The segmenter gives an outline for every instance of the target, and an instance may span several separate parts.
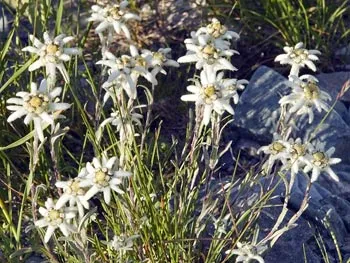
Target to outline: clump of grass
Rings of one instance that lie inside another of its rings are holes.
[[[156,123],[152,110],[160,88],[167,88],[166,82],[159,88],[158,73],[166,74],[167,67],[179,67],[178,63],[169,57],[170,50],[165,47],[156,51],[138,50],[132,43],[132,31],[128,26],[128,20],[138,20],[135,1],[129,10],[125,0],[116,5],[93,6],[89,25],[85,28],[77,27],[78,38],[74,39],[61,34],[65,28],[64,0],[58,2],[55,22],[48,19],[54,13],[49,1],[31,1],[25,6],[17,6],[16,20],[1,53],[1,65],[6,69],[2,72],[0,92],[2,96],[0,130],[7,134],[14,133],[11,137],[0,139],[1,178],[0,198],[1,216],[0,244],[1,256],[8,262],[24,260],[34,252],[53,262],[226,262],[233,260],[248,262],[255,260],[262,262],[264,253],[275,244],[282,235],[294,227],[297,220],[306,209],[311,185],[324,170],[337,179],[330,166],[339,160],[331,157],[332,152],[312,148],[308,143],[290,138],[290,120],[306,113],[312,123],[312,113],[301,106],[295,107],[295,100],[308,100],[308,107],[324,110],[322,102],[327,96],[319,96],[316,80],[299,76],[299,69],[306,66],[314,70],[317,52],[304,49],[302,44],[285,48],[287,54],[280,55],[277,60],[284,64],[291,64],[292,95],[281,102],[283,108],[279,128],[274,142],[259,149],[269,155],[267,161],[260,164],[262,170],[252,169],[243,175],[237,173],[239,161],[237,156],[233,174],[220,178],[220,158],[230,149],[231,143],[222,146],[221,138],[224,130],[231,121],[224,113],[234,114],[233,104],[239,103],[239,93],[248,81],[226,77],[229,71],[237,70],[229,59],[238,52],[230,47],[232,41],[240,37],[215,18],[192,34],[185,42],[188,52],[177,61],[182,63],[195,62],[199,75],[194,75],[181,100],[195,102],[195,109],[190,111],[187,125],[182,137],[167,138],[164,143],[162,122]],[[285,183],[286,195],[280,215],[266,237],[260,237],[258,223],[260,213],[268,204],[277,185],[264,190],[260,182],[265,175],[273,176],[272,167],[277,169],[278,184]],[[312,173],[303,202],[297,214],[285,222],[290,192],[298,169]],[[29,43],[23,43],[18,34],[21,16],[26,16],[33,27]],[[93,27],[101,43],[98,51],[82,50],[89,39]],[[130,49],[130,56],[113,50],[122,35]],[[253,188],[262,188],[252,202],[245,200]],[[38,16],[26,12],[40,7]],[[286,175],[287,171],[293,173],[289,179]],[[34,53],[30,58],[25,52]],[[301,56],[297,63],[294,56]],[[306,151],[299,151],[303,145]],[[20,120],[24,116],[24,126]]]

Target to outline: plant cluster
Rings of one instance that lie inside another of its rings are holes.
[[[241,37],[215,18],[194,32],[184,42],[188,53],[176,60],[171,59],[169,46],[155,51],[141,48],[133,42],[133,31],[128,24],[141,19],[130,7],[127,0],[112,4],[92,5],[89,20],[99,38],[101,52],[97,61],[91,61],[97,72],[92,72],[84,59],[85,51],[81,44],[76,47],[66,46],[76,38],[62,34],[53,37],[48,31],[43,33],[43,41],[34,34],[29,36],[31,45],[23,48],[22,52],[29,52],[32,56],[14,76],[23,75],[30,84],[6,100],[7,120],[15,131],[23,117],[23,124],[29,128],[29,134],[7,146],[0,147],[2,160],[8,176],[21,174],[5,154],[5,150],[23,147],[29,157],[29,166],[23,179],[25,183],[17,219],[12,218],[12,208],[8,208],[0,194],[0,206],[7,225],[0,235],[8,233],[16,239],[15,252],[7,257],[12,260],[36,249],[53,262],[264,262],[264,253],[275,244],[280,236],[295,226],[297,220],[308,206],[310,186],[325,172],[336,181],[340,181],[331,166],[340,162],[340,158],[333,158],[334,147],[326,150],[322,145],[312,145],[312,138],[293,138],[294,121],[298,118],[308,117],[309,124],[313,122],[315,108],[319,113],[331,110],[325,102],[331,97],[319,88],[317,79],[311,75],[298,75],[303,66],[316,71],[315,61],[319,59],[320,51],[305,49],[302,43],[284,48],[285,53],[276,57],[275,61],[292,66],[287,84],[292,92],[280,99],[281,113],[272,143],[258,150],[268,156],[262,166],[264,171],[253,175],[236,176],[236,168],[233,175],[220,178],[220,158],[230,150],[231,142],[223,147],[221,138],[225,128],[233,121],[234,105],[239,103],[239,95],[249,81],[230,77],[237,69],[232,63],[234,56],[240,53],[231,47]],[[186,89],[189,93],[181,96],[182,101],[195,103],[194,115],[191,108],[187,130],[183,138],[172,138],[172,144],[161,144],[161,125],[152,129],[154,97],[160,87],[161,76],[185,63],[195,63],[196,72]],[[279,217],[267,236],[261,237],[256,223],[260,212],[268,202],[271,192],[264,194],[244,211],[235,210],[235,202],[231,200],[231,190],[250,188],[265,175],[281,177],[285,185],[286,197]],[[298,212],[285,223],[289,198],[296,175],[309,178],[303,202]],[[75,121],[76,114],[84,132],[81,142],[83,149],[79,153],[71,151],[66,146],[72,127],[64,126]],[[74,91],[82,75],[91,89],[87,92],[92,98],[93,110],[89,108]],[[120,43],[121,38],[128,47],[129,54],[121,54],[113,48]],[[64,159],[67,154],[77,168],[70,172],[66,168],[71,165]],[[1,92],[13,84],[15,78],[9,80],[0,88]],[[83,66],[84,74],[78,75],[78,60]],[[20,239],[30,234],[30,245]],[[178,139],[182,141],[183,147],[179,152]],[[60,11],[62,16],[64,4],[61,0]],[[23,220],[28,226],[24,232]],[[9,194],[14,189],[9,185]],[[31,73],[25,75],[25,68]],[[92,158],[84,162],[92,154]]]

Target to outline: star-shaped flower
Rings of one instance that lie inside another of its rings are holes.
[[[99,34],[107,30],[110,32],[114,30],[117,34],[124,34],[126,38],[131,39],[130,32],[126,24],[130,20],[140,20],[140,17],[135,14],[129,12],[127,7],[129,2],[125,0],[118,4],[108,5],[104,8],[94,4],[91,8],[92,10],[92,14],[88,21],[98,22],[99,23],[95,30]]]
[[[318,59],[317,55],[321,55],[321,52],[317,50],[308,50],[302,47],[304,46],[302,42],[298,42],[294,47],[287,46],[283,48],[286,53],[287,54],[282,54],[278,55],[275,59],[276,62],[280,62],[282,64],[288,64],[292,66],[291,70],[290,75],[298,76],[300,68],[302,68],[306,66],[312,70],[312,71],[316,71],[316,67],[313,61],[317,61]]]
[[[70,207],[74,207],[77,206],[80,218],[84,217],[84,208],[89,210],[89,203],[85,200],[84,195],[85,197],[86,190],[81,187],[80,184],[81,178],[77,177],[68,181],[60,181],[56,182],[55,186],[59,188],[62,188],[64,192],[60,197],[56,203],[55,207],[56,209],[60,209],[66,205],[68,202]]]
[[[149,59],[144,56],[140,55],[136,47],[131,44],[130,49],[131,56],[125,55],[118,57],[114,56],[111,52],[105,52],[106,59],[98,61],[96,64],[104,65],[110,68],[109,72],[109,76],[107,80],[102,87],[107,89],[112,88],[119,85],[124,89],[129,97],[136,100],[137,92],[136,88],[139,76],[143,76],[147,80],[154,85],[156,85],[157,81],[153,75],[149,71],[150,66],[148,63]]]
[[[33,43],[33,46],[29,46],[22,49],[22,50],[39,55],[39,59],[29,66],[29,71],[33,71],[41,67],[45,67],[47,76],[50,77],[55,78],[56,74],[56,68],[58,68],[64,78],[65,82],[69,83],[69,76],[65,67],[63,63],[70,60],[72,55],[80,55],[82,51],[78,48],[68,48],[64,47],[65,44],[73,40],[73,37],[67,37],[64,33],[52,39],[49,35],[48,32],[44,32],[43,37],[45,42],[43,43],[32,35],[28,36]]]
[[[58,112],[68,109],[70,106],[70,104],[66,103],[55,102],[56,97],[60,95],[62,89],[58,87],[50,91],[48,90],[47,83],[46,79],[43,79],[38,90],[36,83],[31,83],[31,92],[26,92],[22,91],[17,93],[16,96],[19,98],[11,98],[7,100],[7,104],[14,104],[12,105],[8,105],[7,109],[14,111],[8,118],[7,121],[11,122],[25,115],[24,122],[27,126],[32,120],[34,123],[34,129],[40,141],[44,140],[43,132],[45,124],[54,125],[54,120],[60,116]]]
[[[304,172],[307,173],[312,170],[311,178],[311,182],[312,182],[316,181],[321,173],[322,172],[326,172],[331,178],[337,182],[339,182],[339,179],[330,166],[338,163],[341,162],[341,158],[331,158],[331,157],[335,151],[334,147],[329,148],[326,152],[320,148],[323,148],[319,146],[314,149],[312,154],[308,160],[308,162],[304,169]]]
[[[292,93],[288,95],[281,98],[279,102],[282,106],[288,104],[292,106],[287,110],[291,113],[297,112],[295,113],[298,115],[308,114],[309,118],[309,123],[312,123],[314,116],[313,109],[316,108],[318,112],[325,111],[329,110],[329,106],[324,102],[331,99],[329,94],[319,88],[318,84],[318,80],[314,77],[310,75],[304,75],[299,78],[295,76],[291,76],[291,81],[287,82],[292,88]]]
[[[195,85],[191,85],[187,87],[188,91],[194,94],[190,94],[184,95],[180,98],[184,101],[194,101],[197,107],[203,107],[203,124],[208,126],[212,113],[213,110],[220,115],[221,115],[226,111],[233,115],[234,111],[230,103],[230,99],[234,95],[227,91],[231,88],[232,82],[223,80],[223,73],[216,74],[216,72],[207,70],[203,70],[200,74],[200,80],[197,79],[193,80]]]
[[[111,200],[111,190],[121,194],[125,193],[119,187],[123,180],[122,179],[132,176],[130,172],[119,170],[117,162],[118,161],[117,157],[113,157],[108,159],[105,153],[103,153],[101,158],[94,157],[92,163],[88,162],[85,168],[82,169],[78,176],[81,178],[80,187],[91,187],[86,193],[84,197],[85,201],[90,199],[99,192],[103,192],[104,199],[107,204],[109,204]]]
[[[45,208],[40,206],[39,211],[43,218],[35,222],[35,226],[42,228],[47,227],[46,234],[45,232],[44,242],[47,243],[50,239],[56,229],[59,228],[64,235],[68,236],[72,233],[77,231],[76,227],[67,222],[76,216],[76,207],[63,207],[59,209],[55,208],[55,204],[51,198],[48,198],[45,204]]]
[[[269,174],[270,170],[276,161],[281,161],[283,165],[287,164],[289,158],[289,154],[288,150],[290,147],[289,142],[281,138],[281,136],[276,133],[275,132],[274,137],[274,138],[272,143],[266,146],[263,146],[258,149],[257,153],[264,152],[264,153],[269,155],[267,162],[266,162],[264,166]]]

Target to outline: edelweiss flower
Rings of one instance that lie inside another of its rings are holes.
[[[44,39],[44,43],[41,42],[36,38],[32,35],[28,36],[33,43],[33,46],[29,46],[22,49],[22,51],[27,51],[39,55],[39,59],[35,62],[29,67],[29,71],[33,71],[41,67],[46,67],[46,73],[48,77],[55,79],[56,73],[56,68],[58,68],[67,84],[69,81],[69,77],[63,62],[70,60],[72,55],[81,55],[81,50],[77,48],[64,48],[63,46],[74,39],[73,37],[66,37],[66,35],[62,34],[58,36],[53,39],[50,38],[48,32],[44,32],[43,37]]]
[[[203,27],[199,28],[195,34],[196,37],[198,37],[198,43],[200,43],[203,47],[207,44],[213,43],[215,47],[222,50],[226,50],[229,49],[230,45],[230,40],[237,40],[239,39],[239,35],[235,32],[233,31],[229,31],[226,26],[222,25],[218,19],[214,18],[213,18],[210,24],[209,24],[205,27]],[[191,42],[191,40],[188,40],[187,43]],[[191,43],[193,43],[197,42],[195,41]]]
[[[44,139],[43,131],[45,124],[49,124],[54,125],[54,120],[60,116],[57,112],[68,109],[71,105],[67,103],[63,103],[55,102],[55,98],[60,95],[62,89],[58,87],[49,92],[47,86],[47,82],[44,78],[37,90],[37,83],[31,83],[31,93],[22,91],[15,94],[20,98],[11,98],[7,100],[7,103],[15,105],[6,106],[8,110],[15,111],[8,117],[7,121],[11,122],[25,115],[24,122],[27,126],[33,119],[34,123],[34,129],[40,141],[43,141]]]
[[[225,252],[227,254],[231,254],[238,255],[235,262],[241,262],[248,263],[256,261],[260,263],[264,263],[264,259],[259,254],[266,249],[263,247],[257,247],[253,245],[249,244],[243,244],[239,242],[237,244],[238,249],[231,249]]]
[[[113,110],[110,117],[106,119],[101,123],[100,128],[102,128],[109,123],[114,126],[116,126],[117,133],[118,131],[119,133],[119,137],[120,141],[126,141],[129,136],[133,136],[134,134],[134,123],[139,126],[141,126],[142,125],[140,120],[143,116],[140,114],[133,112],[135,108],[134,108],[129,112],[126,111],[128,110],[122,110],[122,112],[119,110]],[[140,106],[144,106],[146,105],[142,105]]]
[[[69,203],[70,208],[71,207],[76,205],[77,206],[80,218],[84,217],[84,208],[89,210],[89,204],[85,199],[84,197],[86,192],[82,187],[80,187],[81,178],[77,177],[68,181],[60,181],[56,182],[55,186],[59,188],[63,188],[64,193],[61,196],[56,203],[55,208],[56,209],[60,209],[64,206],[65,206],[68,201]]]
[[[126,38],[130,39],[131,38],[129,30],[125,23],[129,20],[140,20],[140,17],[135,14],[128,12],[127,5],[128,7],[129,2],[125,0],[117,4],[112,5],[108,5],[104,8],[94,4],[91,8],[93,13],[88,21],[99,22],[99,24],[95,30],[99,34],[105,31],[105,30],[112,31],[114,30],[117,34],[124,34]]]
[[[185,45],[188,51],[186,55],[181,57],[177,61],[180,63],[189,63],[196,62],[196,69],[200,69],[204,68],[214,70],[212,71],[227,70],[236,71],[237,69],[231,63],[227,58],[229,58],[235,54],[240,54],[236,51],[231,49],[226,50],[222,50],[218,49],[212,44],[208,44],[203,46],[190,43]]]
[[[257,153],[264,152],[265,154],[269,154],[269,157],[267,162],[265,166],[267,170],[268,174],[276,160],[280,160],[284,166],[287,162],[289,157],[289,152],[286,150],[290,148],[290,147],[288,142],[282,139],[279,135],[275,133],[274,135],[274,139],[272,143],[266,146],[262,146],[262,147],[258,149]]]
[[[111,248],[111,249],[119,252],[123,252],[133,250],[133,241],[138,238],[139,238],[139,235],[133,235],[129,237],[121,236],[114,236],[112,241],[108,242],[107,241],[107,246]]]
[[[298,173],[299,169],[305,167],[305,166],[308,162],[308,151],[311,147],[310,143],[306,142],[307,143],[302,143],[302,141],[299,137],[295,140],[291,138],[288,140],[287,149],[288,154],[289,152],[289,156],[290,162],[285,166],[290,166],[292,176],[296,175]]]
[[[321,53],[320,51],[316,50],[308,50],[304,48],[303,49],[303,44],[304,43],[300,42],[293,47],[291,47],[287,46],[283,48],[284,50],[287,54],[282,54],[277,56],[275,59],[276,62],[280,62],[282,64],[288,64],[292,66],[291,70],[290,75],[298,76],[300,68],[302,68],[306,66],[311,69],[311,70],[316,71],[316,67],[313,61],[319,60],[317,59],[319,58],[315,55],[320,55]]]
[[[152,52],[149,50],[142,50],[142,55],[148,60],[147,62],[150,67],[153,68],[151,72],[154,78],[155,78],[158,73],[160,72],[165,75],[167,74],[165,70],[162,68],[165,66],[175,67],[179,67],[179,64],[175,61],[171,59],[170,59],[166,56],[171,52],[171,48],[161,48],[156,52]]]
[[[125,193],[118,187],[122,182],[123,178],[131,176],[131,173],[129,172],[119,170],[117,166],[117,157],[113,157],[107,160],[106,154],[102,154],[102,158],[93,158],[92,163],[88,162],[85,168],[82,169],[78,176],[81,178],[80,187],[91,187],[86,193],[84,197],[85,200],[89,200],[92,197],[99,192],[103,192],[105,203],[109,204],[111,200],[111,189],[120,194]]]
[[[196,106],[200,107],[202,106],[204,107],[203,114],[203,125],[209,125],[211,115],[213,110],[221,115],[226,111],[233,115],[234,111],[230,103],[230,96],[223,94],[230,94],[226,91],[232,83],[229,81],[222,81],[223,73],[216,74],[216,72],[203,70],[200,74],[200,81],[197,79],[193,80],[195,85],[190,85],[186,89],[194,94],[190,94],[184,95],[180,98],[184,101],[192,101],[196,102]]]
[[[136,99],[137,93],[136,87],[138,79],[140,75],[142,76],[155,86],[157,83],[157,81],[154,77],[148,70],[149,66],[145,57],[140,55],[136,47],[131,45],[130,48],[130,52],[132,56],[123,55],[119,58],[115,57],[111,52],[105,52],[106,60],[101,60],[96,63],[110,67],[109,76],[108,80],[104,83],[102,87],[107,89],[113,86],[117,85],[121,85],[131,99]]]
[[[314,151],[309,159],[307,164],[305,168],[304,167],[304,172],[307,173],[312,170],[311,181],[312,182],[316,181],[321,172],[325,172],[329,174],[332,179],[338,182],[339,182],[339,178],[338,177],[331,168],[330,166],[337,163],[341,162],[341,158],[331,158],[336,148],[332,147],[325,152],[322,150],[318,149],[314,149]],[[320,148],[322,147],[317,147]]]
[[[292,88],[292,94],[282,97],[279,102],[281,105],[290,104],[293,106],[289,109],[290,114],[296,112],[297,115],[308,114],[309,116],[309,123],[312,123],[314,117],[313,108],[315,107],[319,113],[323,110],[327,111],[329,108],[327,104],[323,102],[331,99],[331,97],[325,92],[321,90],[318,86],[318,80],[314,77],[310,75],[304,75],[299,78],[295,76],[291,76],[292,82],[287,82]]]
[[[223,95],[226,97],[232,97],[233,99],[234,104],[237,104],[239,99],[239,95],[237,91],[240,90],[242,90],[246,87],[243,85],[246,85],[250,82],[244,79],[240,80],[234,79],[223,79],[223,85],[228,88],[225,88],[223,91]]]
[[[47,227],[46,234],[45,232],[44,242],[47,243],[56,229],[59,228],[65,236],[69,236],[69,234],[77,231],[76,227],[68,223],[67,221],[75,217],[76,213],[76,209],[75,207],[56,209],[53,200],[49,197],[45,203],[46,208],[42,207],[39,208],[39,212],[44,218],[41,219],[35,222],[35,226],[42,228]]]

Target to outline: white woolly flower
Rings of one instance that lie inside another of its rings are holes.
[[[185,56],[180,57],[177,61],[180,63],[189,63],[196,62],[196,69],[201,69],[203,68],[213,70],[213,71],[226,70],[236,71],[237,69],[231,63],[228,59],[235,54],[239,54],[237,51],[230,49],[223,50],[219,49],[212,43],[204,45],[197,44],[184,41],[186,42],[186,47],[188,51]]]
[[[27,126],[32,120],[34,123],[34,129],[40,141],[44,141],[43,129],[44,129],[46,124],[54,125],[54,120],[60,116],[58,112],[68,109],[71,105],[67,103],[60,103],[55,101],[56,97],[60,95],[62,89],[58,87],[54,88],[53,90],[49,91],[47,86],[47,82],[44,78],[40,83],[39,90],[36,83],[31,83],[31,91],[27,92],[23,91],[16,93],[17,98],[11,98],[7,100],[7,104],[14,104],[12,105],[8,105],[6,108],[14,112],[8,117],[7,121],[11,122],[25,115],[24,122]]]
[[[133,235],[129,237],[123,236],[117,236],[115,235],[111,241],[107,242],[106,242],[108,247],[115,251],[122,252],[133,250],[133,246],[134,240],[140,237],[139,235]]]
[[[287,46],[283,48],[286,53],[287,54],[282,54],[278,55],[275,59],[276,62],[280,62],[282,64],[288,64],[292,66],[291,70],[290,75],[298,76],[300,68],[302,68],[306,66],[311,69],[311,70],[316,71],[316,67],[313,61],[319,60],[318,59],[317,55],[321,55],[321,52],[317,50],[308,50],[302,47],[304,46],[302,42],[298,42],[294,47],[291,47]]]
[[[94,4],[91,8],[92,10],[91,18],[90,16],[89,21],[97,22],[99,23],[95,30],[99,34],[107,30],[110,32],[114,30],[118,34],[124,34],[126,38],[131,39],[130,32],[126,24],[128,20],[140,20],[140,17],[137,15],[129,12],[127,7],[129,2],[125,0],[118,4],[108,5],[104,8]]]
[[[85,197],[86,190],[84,189],[80,186],[81,178],[77,177],[68,181],[60,181],[56,182],[55,186],[59,188],[62,188],[64,192],[57,201],[55,207],[56,209],[60,209],[67,204],[68,202],[70,207],[75,206],[77,206],[80,218],[84,217],[84,208],[89,210],[89,203],[85,200],[84,195]]]
[[[43,43],[32,35],[28,36],[33,43],[33,46],[29,46],[22,49],[22,51],[27,51],[39,55],[39,59],[29,66],[29,71],[33,71],[41,67],[46,67],[46,72],[47,76],[55,79],[57,67],[67,84],[69,81],[69,76],[63,63],[70,60],[72,55],[80,55],[82,51],[78,48],[65,48],[64,45],[74,39],[73,37],[68,37],[64,34],[59,35],[53,39],[49,36],[48,32],[44,32],[43,37],[45,42]]]
[[[264,247],[256,246],[250,244],[237,242],[237,249],[232,249],[228,250],[224,253],[229,254],[237,255],[236,261],[234,262],[239,262],[248,263],[256,261],[260,263],[264,263],[265,262],[263,258],[259,255],[266,249]]]
[[[229,81],[223,81],[223,73],[216,74],[216,72],[203,70],[200,74],[200,82],[197,78],[193,80],[195,85],[191,85],[187,87],[188,91],[194,94],[190,94],[184,95],[180,98],[184,101],[194,101],[197,107],[203,107],[203,125],[209,125],[211,115],[213,110],[221,115],[226,111],[233,115],[234,111],[230,103],[230,96],[223,94],[230,94],[226,91],[232,83]]]
[[[223,89],[223,96],[233,98],[234,105],[235,104],[237,104],[239,99],[239,97],[238,90],[242,90],[246,87],[245,86],[250,82],[244,79],[240,80],[236,79],[223,79],[222,82],[223,82],[223,86],[227,88]]]
[[[339,178],[338,177],[331,168],[330,166],[338,163],[341,162],[341,158],[331,158],[331,157],[335,151],[335,147],[332,147],[326,151],[319,149],[322,147],[316,147],[318,148],[314,149],[312,155],[309,157],[308,162],[304,169],[304,172],[307,173],[312,170],[311,178],[311,182],[313,182],[317,180],[321,172],[326,172],[331,178],[337,182],[339,182]]]
[[[138,126],[142,126],[141,120],[143,116],[141,114],[133,112],[135,108],[132,108],[128,113],[126,109],[121,111],[117,109],[112,112],[109,118],[105,119],[101,124],[99,129],[101,133],[104,126],[105,126],[109,123],[114,126],[116,126],[117,133],[118,131],[119,133],[119,138],[122,142],[126,140],[131,136],[134,136],[134,127],[135,123]],[[142,107],[146,105],[142,105],[138,107]],[[96,137],[100,137],[100,133],[99,136]]]
[[[168,55],[171,51],[171,48],[161,48],[156,52],[152,52],[149,50],[142,50],[142,54],[146,59],[148,64],[152,69],[151,74],[153,75],[154,79],[159,72],[160,72],[165,75],[167,74],[163,67],[179,67],[179,65],[176,61],[169,58],[168,59]]]
[[[285,166],[285,168],[290,168],[292,176],[296,175],[300,169],[304,168],[305,166],[308,162],[308,154],[309,150],[311,147],[310,143],[308,142],[303,143],[301,139],[299,138],[295,139],[291,138],[288,141],[287,148],[286,150],[289,154],[289,161]]]
[[[109,76],[107,80],[102,87],[107,89],[116,85],[121,85],[126,92],[129,97],[136,100],[137,92],[136,88],[138,79],[140,75],[154,85],[156,85],[157,81],[154,77],[149,71],[149,66],[145,57],[139,54],[139,53],[135,46],[131,45],[130,50],[131,56],[123,55],[119,58],[118,58],[111,53],[107,51],[105,54],[106,59],[98,61],[96,64],[104,65],[110,68],[109,72]]]
[[[85,168],[82,169],[78,176],[81,178],[80,187],[91,187],[86,193],[84,197],[85,201],[90,199],[99,192],[103,192],[104,199],[107,204],[109,204],[111,200],[111,189],[116,192],[120,194],[124,193],[119,187],[123,179],[132,176],[130,172],[119,170],[117,162],[118,162],[117,157],[107,158],[106,154],[102,154],[101,158],[94,157],[92,163],[88,162]]]
[[[76,207],[65,207],[59,209],[55,208],[55,204],[51,198],[48,198],[45,204],[45,208],[40,206],[39,211],[43,218],[35,222],[35,226],[42,228],[47,227],[46,234],[45,232],[44,242],[47,243],[56,229],[59,228],[61,232],[62,232],[64,236],[68,236],[72,233],[77,231],[76,227],[68,223],[68,221],[76,216]]]
[[[279,102],[282,106],[288,104],[292,105],[291,106],[288,111],[291,113],[297,112],[295,113],[298,115],[308,114],[309,118],[309,123],[312,123],[314,116],[313,109],[316,108],[318,112],[330,110],[329,109],[328,105],[323,101],[332,100],[329,94],[321,90],[318,85],[318,80],[314,77],[310,75],[304,75],[299,78],[295,76],[291,76],[292,82],[287,82],[292,88],[292,93],[288,95],[281,98]]]
[[[281,161],[283,165],[287,165],[285,164],[287,163],[289,158],[289,154],[288,150],[290,147],[288,142],[284,140],[276,133],[274,135],[274,139],[272,143],[266,146],[263,146],[258,149],[257,153],[264,152],[264,153],[269,155],[267,162],[264,165],[268,173],[276,161]]]
[[[207,44],[213,43],[216,48],[218,49],[225,50],[229,49],[231,43],[229,42],[232,40],[237,40],[239,39],[239,35],[235,32],[233,31],[229,31],[226,26],[221,24],[219,20],[215,18],[213,18],[211,22],[211,23],[204,27],[199,28],[195,34],[196,38],[198,39],[190,39],[185,43],[193,43],[197,42],[204,46]]]

